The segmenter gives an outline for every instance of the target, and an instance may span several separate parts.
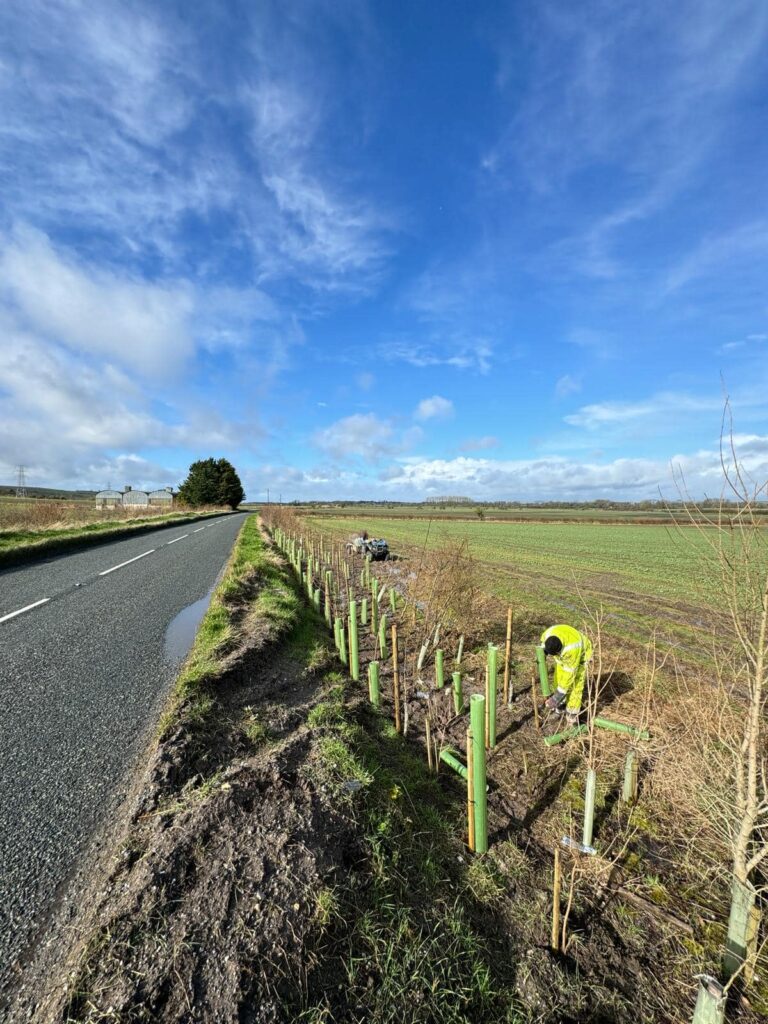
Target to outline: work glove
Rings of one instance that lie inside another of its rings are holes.
[[[545,707],[555,711],[560,710],[561,706],[565,700],[566,694],[555,691],[545,702]]]
[[[566,725],[569,727],[576,727],[579,723],[579,711],[574,711],[568,710],[566,713]]]

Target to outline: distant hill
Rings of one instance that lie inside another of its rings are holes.
[[[27,497],[66,500],[88,500],[93,498],[97,492],[94,490],[68,490],[61,488],[51,488],[26,486]],[[0,485],[0,497],[15,496],[16,492],[16,485]]]

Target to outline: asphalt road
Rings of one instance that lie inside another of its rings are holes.
[[[0,572],[0,997],[17,972],[15,967],[105,814],[114,808],[126,789],[132,766],[151,732],[179,664],[165,649],[168,627],[184,608],[205,598],[217,580],[245,517],[241,514],[155,531]],[[179,654],[177,629],[174,650]]]

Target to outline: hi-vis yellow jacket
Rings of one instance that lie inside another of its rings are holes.
[[[548,637],[555,636],[560,639],[563,645],[561,653],[554,659],[557,667],[555,675],[555,684],[563,691],[567,690],[573,681],[573,675],[580,675],[579,669],[591,660],[593,651],[591,642],[588,638],[573,627],[566,624],[558,624],[547,629],[541,636],[542,646]]]

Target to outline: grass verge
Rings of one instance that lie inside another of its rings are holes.
[[[160,723],[160,737],[182,716],[188,724],[201,726],[209,719],[215,707],[215,680],[227,669],[248,636],[251,645],[259,648],[274,641],[294,627],[300,618],[301,601],[289,573],[282,562],[263,542],[258,516],[253,515],[246,519],[238,536],[221,580],[213,593],[209,607],[201,622],[193,645],[175,685],[173,698]]]
[[[482,903],[488,900],[485,866],[474,862],[458,838],[462,830],[461,809],[413,748],[398,736],[389,722],[359,700],[339,673],[326,674],[327,692],[309,714],[307,724],[321,735],[304,770],[308,778],[332,791],[334,801],[344,805],[357,823],[362,842],[360,867],[331,890],[323,889],[317,894],[316,918],[321,932],[314,954],[321,964],[308,982],[308,998],[295,1019],[313,1024],[341,1020],[368,1020],[383,1024],[406,1021],[457,1024],[471,1020],[494,1020],[511,1024],[527,1020],[517,997],[508,947],[500,951],[484,925]]]
[[[15,531],[0,531],[0,567],[14,565],[70,550],[105,543],[115,539],[161,528],[177,526],[200,519],[226,514],[221,509],[213,512],[197,513],[173,513],[131,522],[121,522],[117,521],[92,523],[82,526],[42,531],[19,530]]]

